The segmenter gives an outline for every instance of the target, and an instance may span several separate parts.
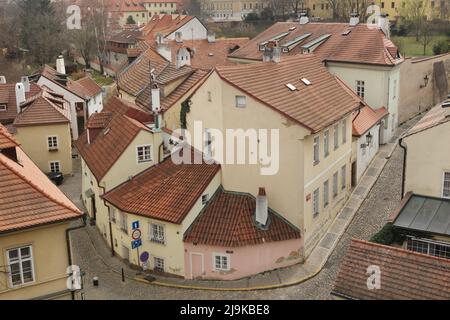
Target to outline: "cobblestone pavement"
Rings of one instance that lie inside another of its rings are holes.
[[[78,230],[72,233],[72,241],[74,257],[74,261],[86,272],[84,294],[85,299],[189,299],[216,299],[220,300],[237,299],[332,299],[330,292],[340,264],[350,242],[351,238],[368,239],[383,227],[387,220],[388,215],[398,206],[400,199],[402,163],[402,149],[397,147],[387,163],[377,181],[369,193],[323,268],[319,274],[313,278],[298,285],[278,289],[243,292],[229,291],[206,291],[168,288],[140,282],[127,278],[123,284],[119,272],[121,264],[116,258],[110,258],[105,262],[106,253],[98,254],[93,244],[100,240],[95,238],[96,231],[90,228]],[[91,281],[93,276],[98,276],[100,281],[99,287],[93,287]],[[100,246],[96,244],[97,250],[108,250],[106,245]],[[126,273],[127,277],[133,277],[133,272],[127,269]],[[114,265],[118,267],[113,270],[107,265]]]

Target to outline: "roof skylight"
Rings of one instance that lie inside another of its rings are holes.
[[[294,91],[298,90],[293,84],[289,83],[288,84],[287,82],[286,87],[290,89],[288,90]]]

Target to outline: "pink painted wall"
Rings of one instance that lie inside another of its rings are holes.
[[[271,270],[289,266],[302,262],[302,258],[299,252],[303,244],[301,239],[285,241],[273,242],[260,245],[231,248],[201,245],[194,245],[191,243],[185,243],[185,278],[189,279],[196,278],[192,276],[191,267],[191,255],[194,262],[194,274],[195,272],[195,261],[199,261],[203,260],[204,271],[201,279],[235,280]],[[213,259],[215,253],[225,254],[229,254],[230,258],[230,272],[219,272],[214,270]],[[203,259],[199,258],[203,255]],[[196,253],[201,255],[195,255]]]

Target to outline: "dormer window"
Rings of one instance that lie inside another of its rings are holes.
[[[7,108],[6,104],[0,104],[0,112],[5,111],[7,111]]]

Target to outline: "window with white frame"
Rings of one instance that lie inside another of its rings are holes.
[[[335,172],[333,176],[333,198],[336,198],[338,194],[338,172]]]
[[[120,228],[123,233],[128,234],[128,229],[127,214],[126,214],[122,212],[120,214]]]
[[[49,163],[50,167],[50,172],[54,173],[58,173],[62,171],[61,170],[60,161],[52,161]]]
[[[346,188],[346,165],[344,165],[343,167],[342,165],[341,172],[341,188],[344,189]]]
[[[320,159],[319,152],[320,142],[320,138],[321,137],[317,136],[315,138],[314,136],[313,151],[313,163],[314,165],[319,163]]]
[[[356,92],[359,97],[364,100],[365,96],[365,81],[357,80],[356,83]]]
[[[150,223],[149,228],[150,226],[149,239],[150,241],[155,242],[161,244],[165,244],[165,228],[163,224]]]
[[[336,124],[334,127],[334,149],[336,150],[339,146],[339,124]]]
[[[324,182],[323,189],[323,196],[324,208],[328,206],[329,202],[329,180],[327,180]]]
[[[154,270],[156,271],[163,272],[165,271],[165,267],[164,260],[163,258],[155,257],[154,258]]]
[[[442,194],[443,198],[447,198],[450,199],[450,171],[443,173],[443,192]]]
[[[315,190],[314,190],[313,194],[312,205],[312,210],[313,216],[315,216],[319,214],[319,202],[320,192],[319,188]]]
[[[0,112],[3,111],[7,111],[7,107],[6,104],[0,104]]]
[[[411,251],[422,253],[438,257],[450,259],[450,245],[446,243],[411,237],[407,237],[407,249]]]
[[[325,130],[324,133],[324,157],[327,157],[329,154],[329,130]]]
[[[209,194],[206,194],[202,195],[202,205],[206,205],[209,199]]]
[[[217,271],[229,271],[230,269],[230,256],[225,254],[214,254],[214,269]]]
[[[342,123],[342,144],[345,144],[347,141],[347,124],[346,120],[343,120]]]
[[[246,106],[246,96],[242,96],[238,95],[239,96],[235,96],[236,107],[241,108],[245,108]]]
[[[152,161],[151,150],[151,145],[146,145],[142,146],[137,146],[137,159],[138,163],[142,163]]]
[[[57,150],[58,148],[58,137],[56,136],[49,136],[47,137],[47,141],[48,149],[51,150]]]
[[[23,246],[25,247],[16,248],[7,250],[7,255],[9,271],[9,277],[10,283],[13,287],[25,284],[35,282],[33,264],[32,246]]]

